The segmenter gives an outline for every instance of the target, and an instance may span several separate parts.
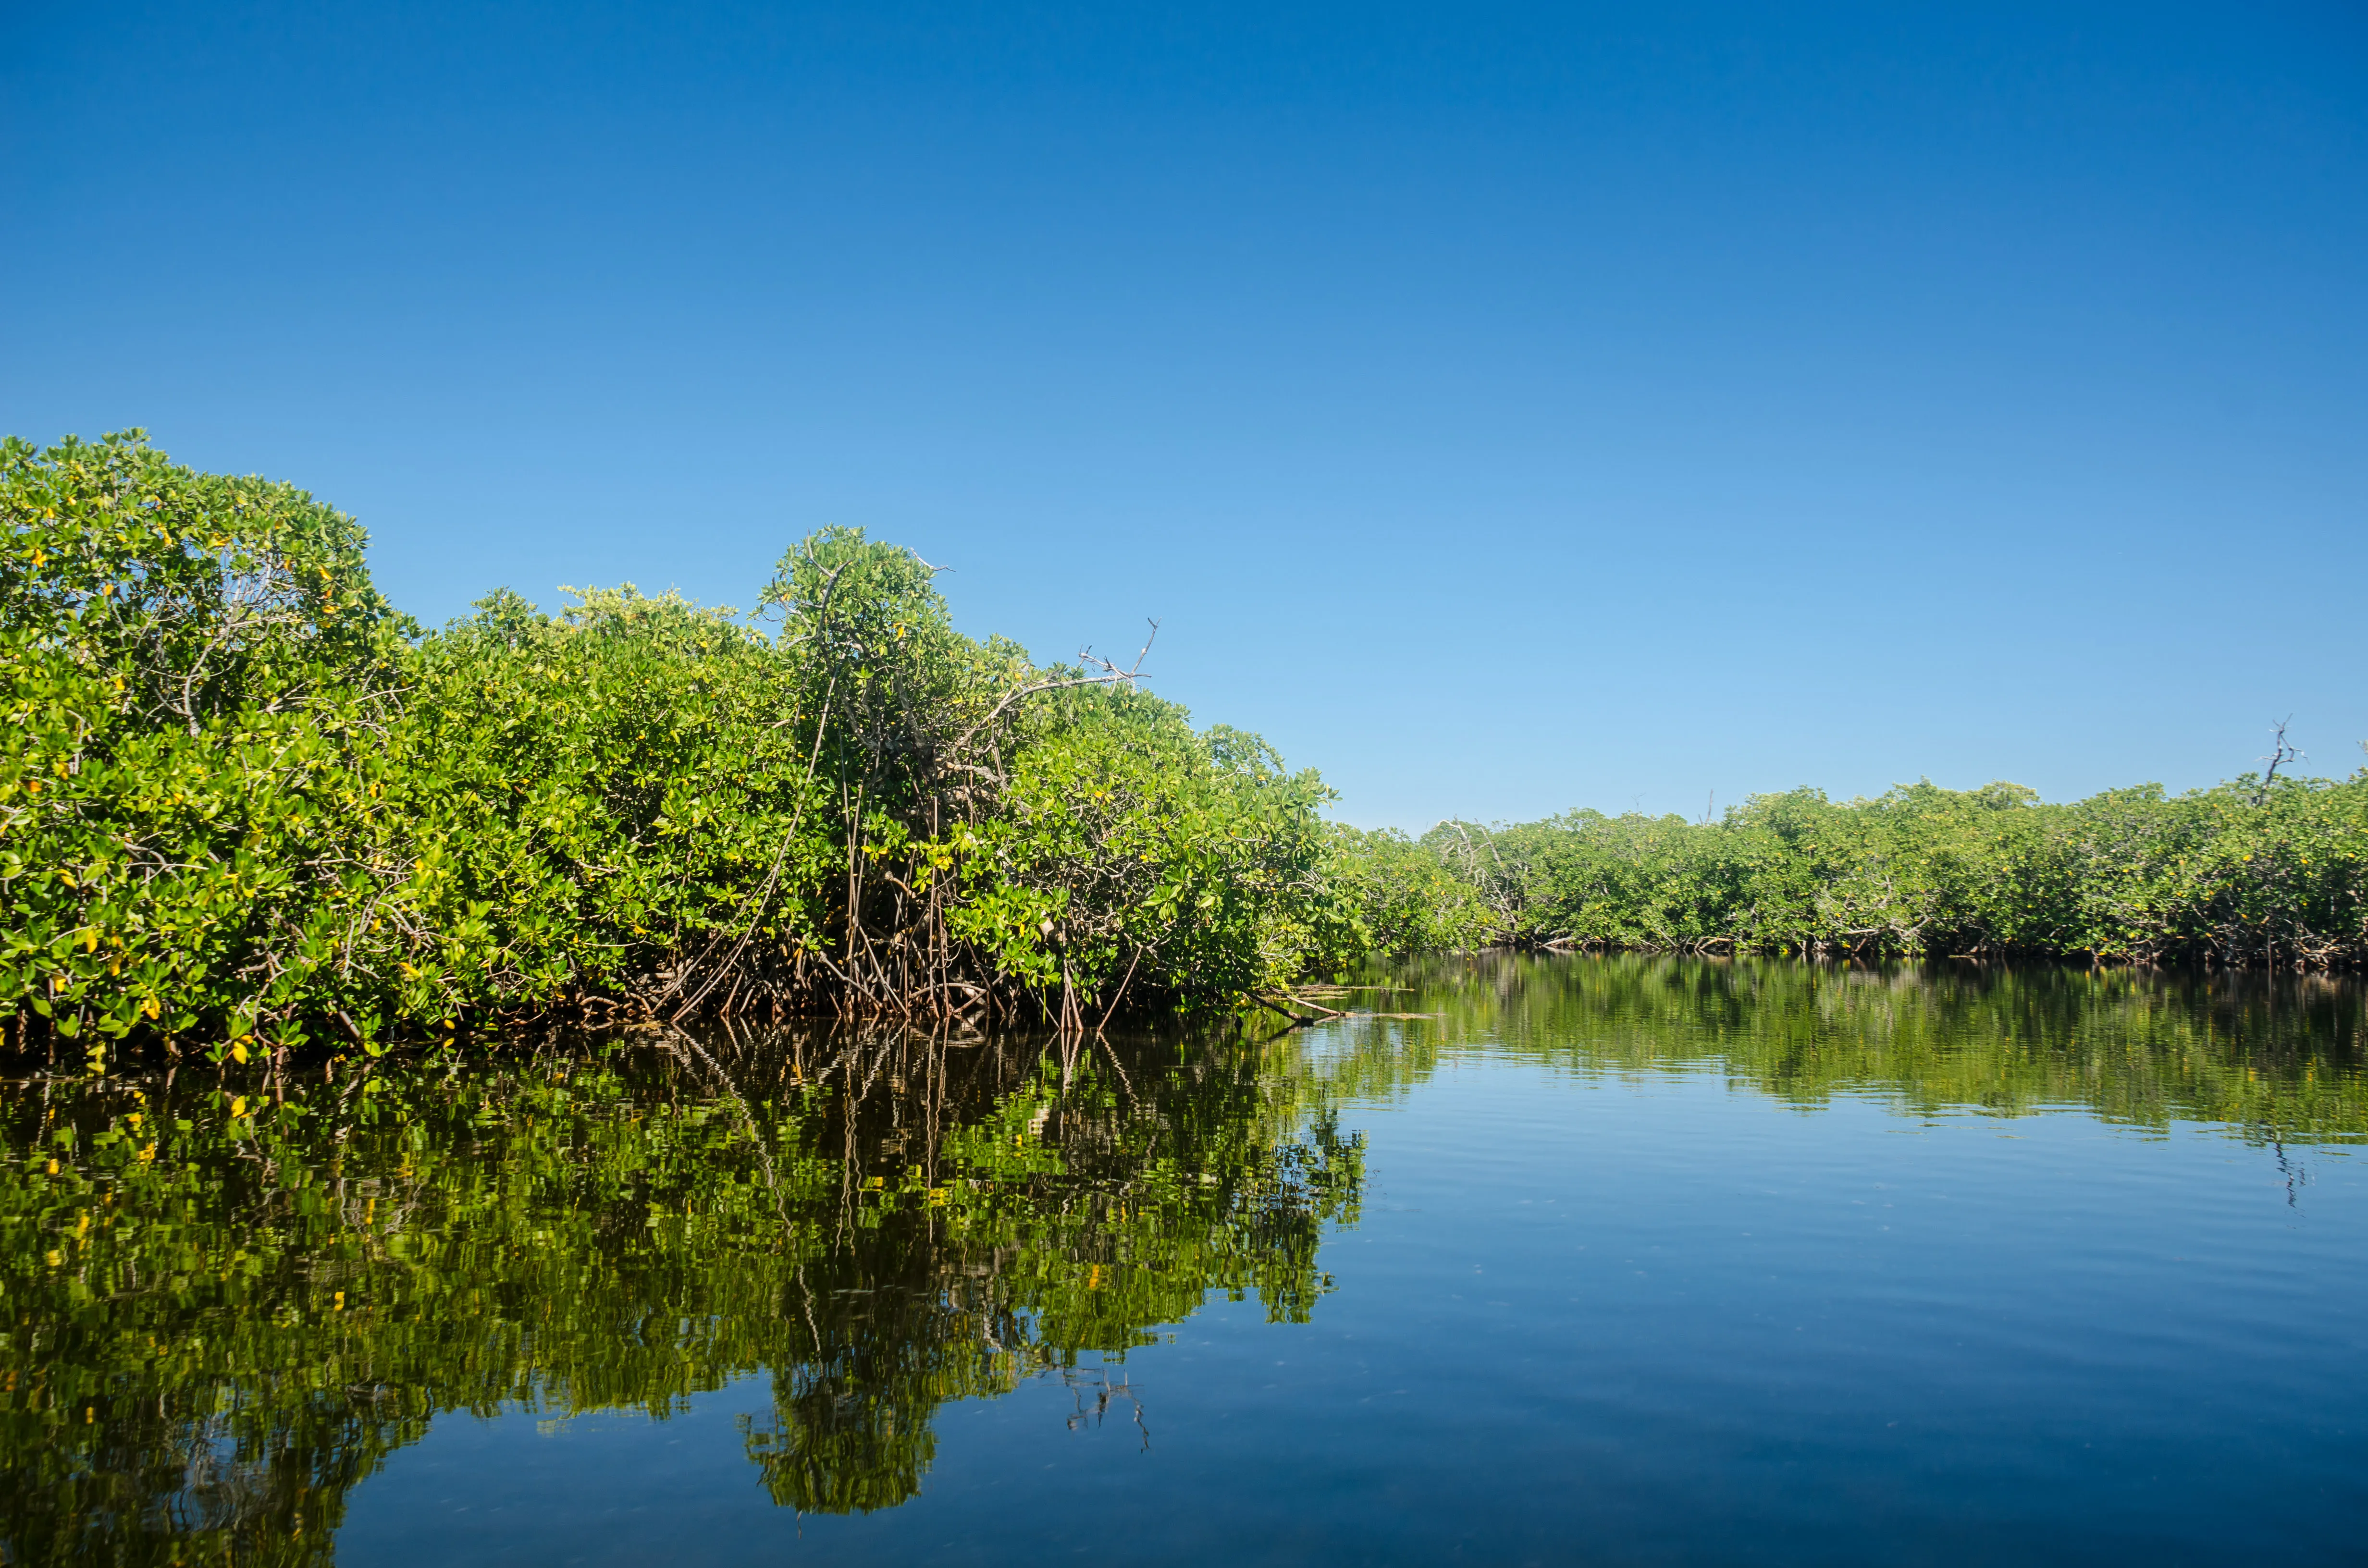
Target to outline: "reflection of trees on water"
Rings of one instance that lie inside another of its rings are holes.
[[[1321,1108],[1348,1095],[1395,1093],[1474,1041],[1575,1071],[1622,1074],[1699,1065],[1802,1105],[1872,1093],[1910,1112],[2078,1106],[2146,1127],[2187,1117],[2229,1123],[2276,1146],[2368,1137],[2357,984],[2069,971],[1493,956],[1409,971],[1385,1006],[1431,1021],[1348,1020],[1258,1046],[1168,1043],[1063,1056],[1023,1044],[833,1034],[686,1037],[236,1089],[187,1072],[141,1081],[28,1077],[0,1085],[0,1530],[7,1562],[325,1561],[350,1488],[445,1411],[675,1409],[689,1396],[761,1369],[774,1398],[745,1435],[757,1477],[780,1504],[812,1511],[890,1507],[922,1484],[937,1407],[1052,1372],[1070,1381],[1077,1419],[1155,1422],[1099,1358],[1122,1356],[1221,1290],[1300,1320],[1327,1286],[1315,1262],[1322,1223],[1355,1216],[1362,1154]]]
[[[1335,1096],[1388,1094],[1428,1074],[1442,1049],[1487,1046],[1585,1073],[1635,1074],[1675,1068],[1720,1067],[1738,1085],[1808,1107],[1841,1095],[1875,1096],[1916,1115],[1970,1109],[2011,1116],[2064,1105],[2152,1129],[2183,1119],[2227,1124],[2260,1142],[2368,1141],[2368,987],[2347,976],[1992,966],[1957,960],[1871,966],[1748,959],[1729,960],[1626,955],[1598,958],[1494,952],[1406,968],[1389,1006],[1432,1015],[1429,1024],[1364,1022],[1336,1026],[1294,1066]]]
[[[1361,1152],[1242,1048],[1144,1048],[1125,1062],[1104,1047],[1067,1062],[1019,1043],[795,1034],[632,1044],[230,1091],[206,1074],[84,1083],[32,1076],[0,1089],[0,1534],[8,1562],[325,1561],[347,1491],[443,1411],[641,1409],[663,1417],[689,1396],[756,1369],[773,1374],[773,1407],[745,1434],[761,1481],[782,1505],[828,1512],[891,1506],[914,1494],[930,1463],[935,1408],[1056,1371],[1080,1382],[1215,1291],[1261,1298],[1275,1319],[1301,1320],[1327,1285],[1315,1260],[1322,1223],[1354,1217]]]

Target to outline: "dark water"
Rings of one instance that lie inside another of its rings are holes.
[[[0,1102],[0,1532],[6,1562],[2357,1562],[2368,1554],[2368,1105],[2361,991],[2346,984],[1571,959],[1443,965],[1362,1005],[1429,1018],[1351,1020],[1264,1041],[1228,1031],[1086,1047],[803,1033],[615,1040],[267,1085],[199,1071],[97,1085],[19,1068]]]

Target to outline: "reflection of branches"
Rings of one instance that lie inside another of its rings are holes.
[[[320,1062],[256,1128],[227,1114],[233,1082],[185,1065],[151,1085],[49,1073],[0,1080],[0,1156],[20,1167],[45,1145],[61,1154],[59,1194],[113,1180],[123,1221],[102,1224],[16,1309],[38,1327],[106,1312],[130,1346],[150,1326],[236,1335],[229,1358],[131,1353],[103,1391],[2,1459],[128,1477],[108,1494],[46,1494],[78,1517],[133,1517],[154,1499],[196,1519],[311,1537],[357,1478],[447,1410],[564,1398],[572,1410],[664,1408],[757,1369],[775,1378],[772,1420],[742,1428],[773,1496],[787,1506],[839,1512],[894,1506],[916,1492],[932,1461],[934,1413],[953,1399],[997,1397],[1058,1374],[1073,1396],[1072,1430],[1122,1414],[1150,1449],[1146,1404],[1126,1376],[1123,1353],[1222,1290],[1258,1290],[1278,1314],[1299,1317],[1326,1285],[1313,1269],[1320,1226],[1355,1175],[1320,1127],[1297,1149],[1304,1096],[1270,1095],[1257,1057],[1220,1045],[1174,1061],[1167,1041],[1098,1040],[1064,1096],[1049,1036],[956,1040],[944,1030],[725,1027],[646,1032],[581,1057],[571,1040],[509,1055]],[[127,1150],[119,1131],[135,1106],[162,1148]],[[47,1506],[40,1486],[20,1486],[0,1513]],[[326,1369],[315,1385],[284,1372],[305,1365]],[[842,1199],[857,1222],[834,1230]]]
[[[2289,1159],[2282,1133],[2272,1125],[2271,1135],[2277,1164],[2284,1181],[2288,1207],[2298,1209],[2298,1188],[2310,1183],[2307,1169],[2297,1162]]]
[[[776,1209],[785,1225],[791,1223],[787,1199],[777,1176],[768,1138],[761,1124],[727,1071],[691,1036],[677,1028],[670,1028],[667,1034],[681,1044],[676,1047],[678,1057],[684,1046],[710,1067],[726,1096],[739,1111],[749,1134],[768,1187],[774,1197]]]
[[[1076,1407],[1064,1423],[1069,1430],[1076,1431],[1089,1421],[1098,1427],[1103,1423],[1113,1400],[1125,1400],[1141,1437],[1141,1451],[1149,1452],[1151,1442],[1142,1402],[1132,1388],[1131,1377],[1113,1383],[1110,1379],[1110,1363],[1105,1359],[1094,1368],[1089,1378],[1082,1368],[1063,1369],[1061,1375],[1064,1386],[1073,1393]],[[1085,1395],[1088,1391],[1096,1395],[1092,1411],[1086,1409]]]

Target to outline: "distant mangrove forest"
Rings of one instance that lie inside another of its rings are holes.
[[[883,1015],[957,1028],[1020,1021],[1086,1032],[1116,1017],[1271,1006],[1304,1021],[1331,1011],[1295,984],[1340,975],[1361,960],[1502,946],[1841,958],[2026,954],[2116,963],[2343,969],[2368,956],[2368,771],[2338,781],[2266,771],[2180,796],[2149,786],[2055,805],[2007,783],[1960,792],[1921,783],[1845,804],[1808,790],[1751,799],[1713,822],[1579,812],[1520,826],[1447,823],[1418,838],[1327,823],[1328,789],[1252,734],[1210,725],[1140,688],[1142,658],[1039,665],[1013,642],[956,632],[928,562],[853,528],[818,531],[785,553],[749,615],[624,587],[580,591],[556,614],[500,591],[441,631],[423,631],[371,585],[359,524],[289,484],[196,472],[127,434],[0,449],[0,649],[6,649],[6,725],[0,725],[0,999],[15,1044],[106,1052],[127,1041],[244,1061],[313,1044],[344,1050],[555,1021]]]
[[[1579,811],[1510,827],[1448,822],[1421,837],[1368,834],[1357,847],[1360,932],[1397,955],[1489,945],[1716,954],[1763,953],[1855,959],[1924,955],[2039,956],[2090,961],[2320,970],[2358,966],[2368,946],[2368,769],[2342,780],[2278,776],[2274,764],[2262,774],[2175,796],[2149,784],[2056,805],[2007,782],[1963,792],[1920,781],[1868,800],[1836,802],[1812,788],[1751,798],[1713,821]]]

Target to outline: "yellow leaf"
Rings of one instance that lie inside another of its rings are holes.
[[[244,1064],[247,1062],[249,1054],[244,1041],[233,1043],[230,1052],[236,1062]],[[234,1109],[234,1115],[239,1113]]]

